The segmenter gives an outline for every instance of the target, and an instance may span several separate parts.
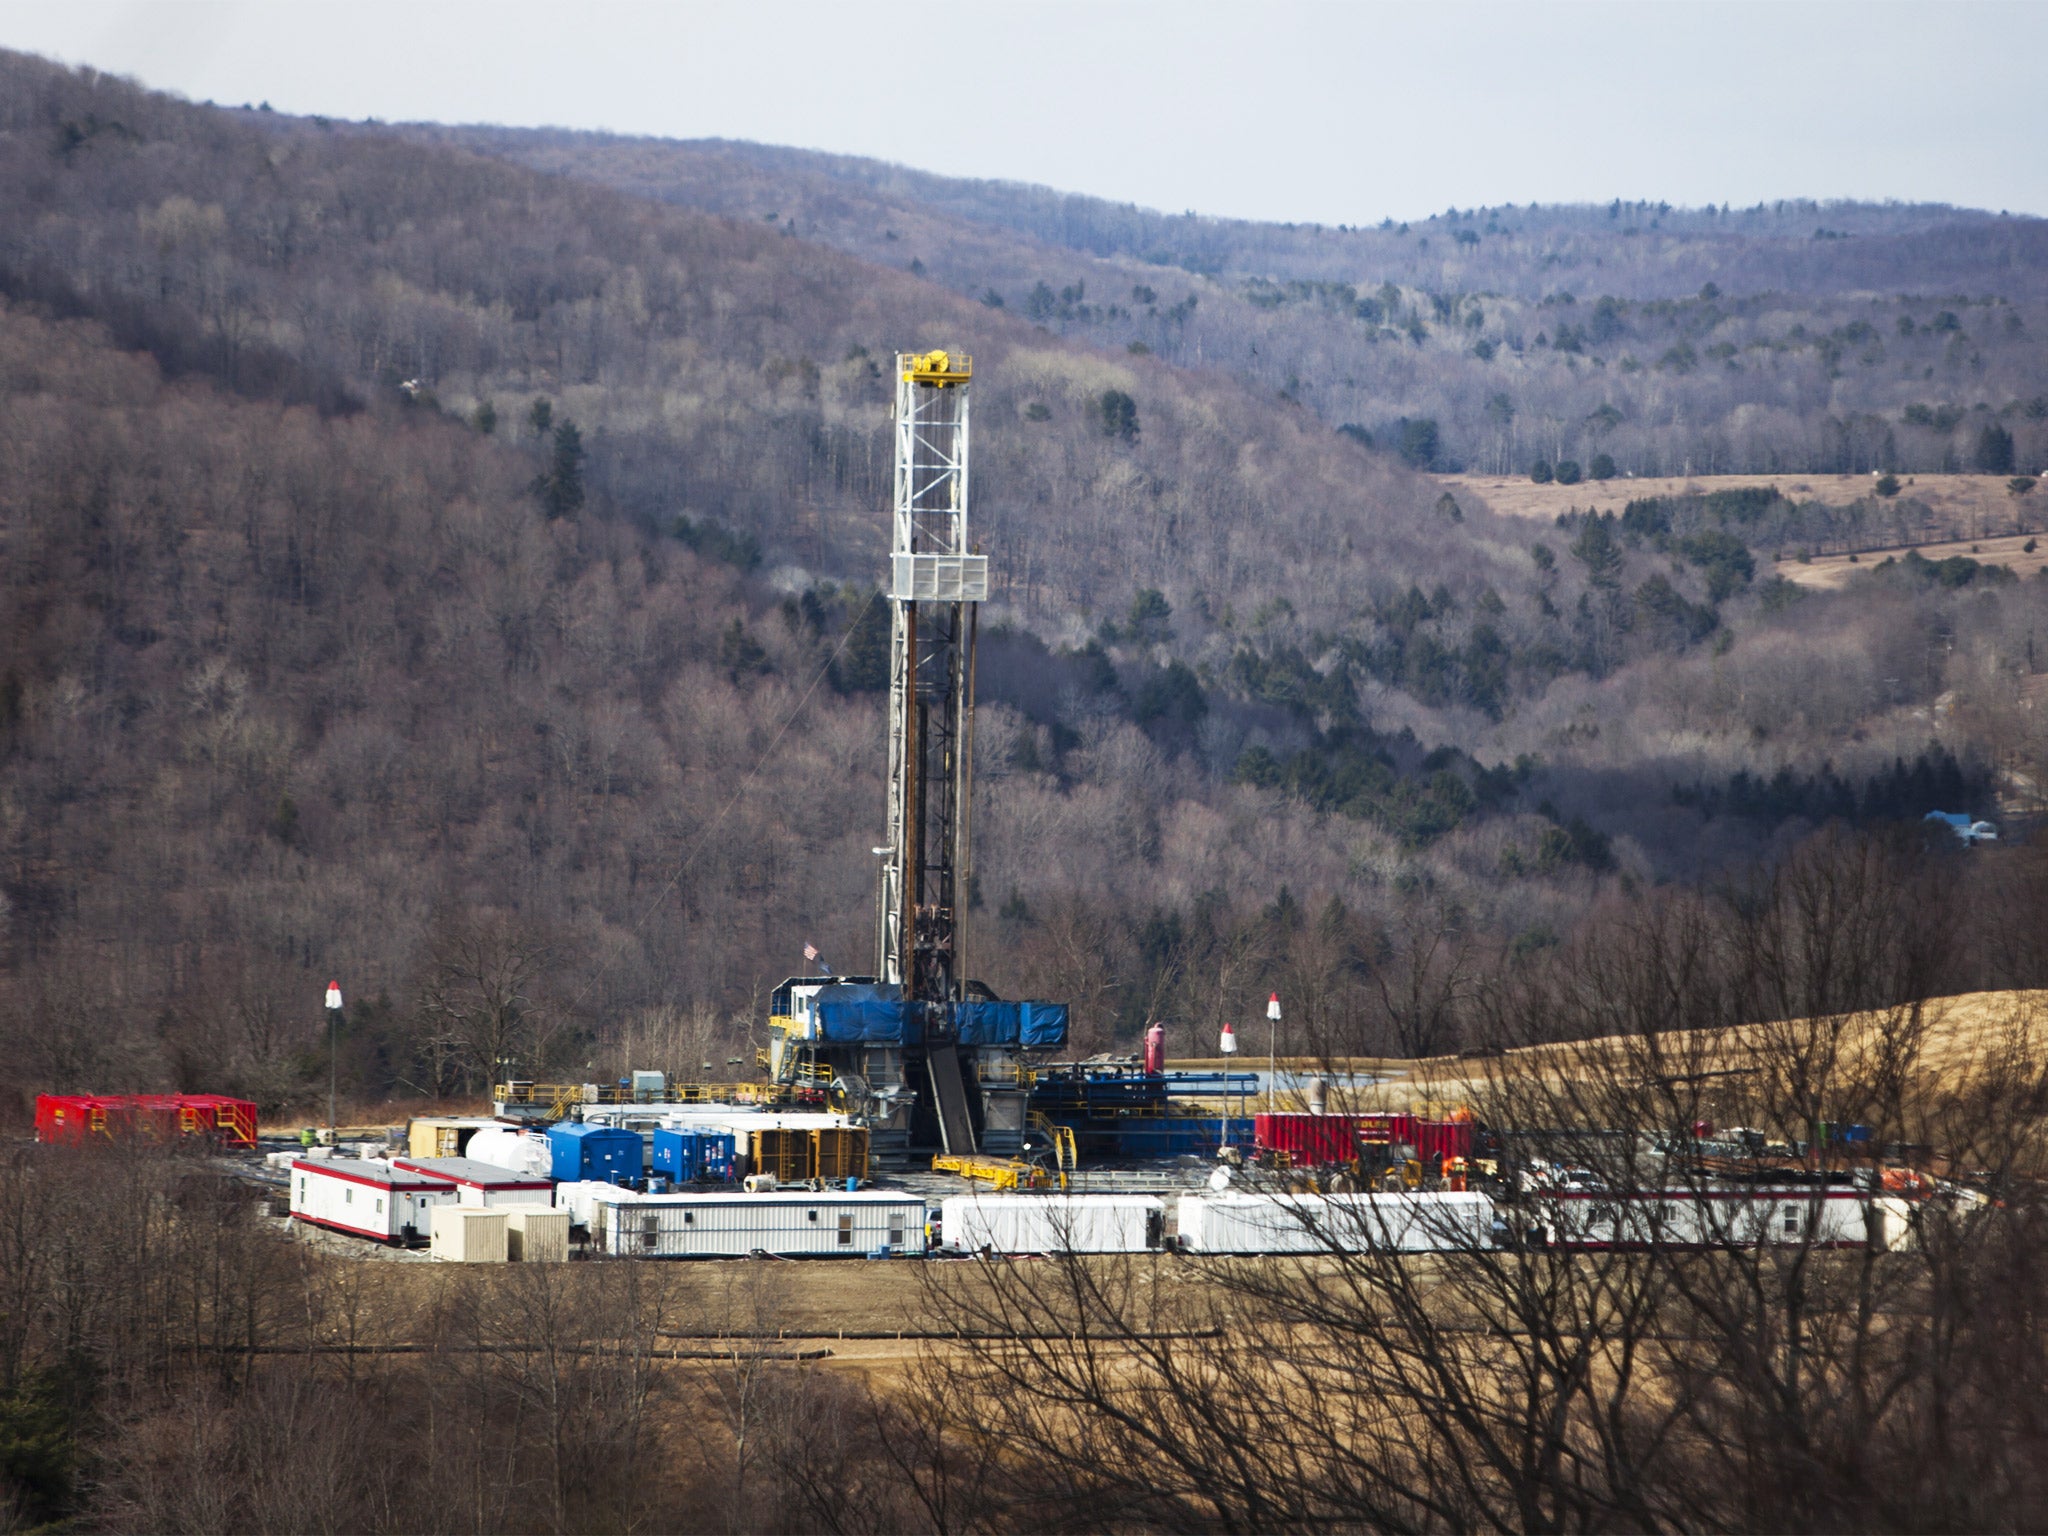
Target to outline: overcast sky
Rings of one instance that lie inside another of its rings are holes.
[[[0,0],[0,44],[104,68],[189,97],[340,117],[559,125],[674,137],[730,137],[876,156],[947,174],[1025,180],[1159,208],[1282,220],[1365,223],[1487,203],[1651,198],[1687,205],[1809,197],[1898,198],[2048,214],[2048,3],[1634,3],[1396,4],[1099,0],[1095,3],[773,3],[383,3]]]

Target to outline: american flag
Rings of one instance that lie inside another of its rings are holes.
[[[807,962],[816,962],[819,956],[819,951],[812,945],[807,943],[804,948],[804,956]]]

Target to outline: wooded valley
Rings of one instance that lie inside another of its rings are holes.
[[[1453,1050],[1483,1034],[1478,979],[1541,961],[1605,915],[1670,882],[1710,881],[1782,852],[1831,819],[1879,832],[1931,810],[2029,810],[2043,762],[2034,635],[2048,590],[1970,561],[1893,563],[1839,593],[1804,593],[1771,568],[1830,531],[1822,510],[1767,494],[1647,499],[1618,517],[1501,518],[1425,472],[1433,458],[1387,422],[1426,409],[1370,370],[1358,402],[1317,393],[1357,360],[1455,358],[1458,371],[1529,363],[1529,398],[1576,413],[1620,351],[1775,313],[1777,281],[1810,333],[1873,248],[1933,284],[2016,274],[1995,304],[1888,298],[1883,344],[1899,364],[1945,368],[1957,336],[1979,351],[1914,398],[1969,399],[2035,453],[2028,332],[2037,225],[1930,210],[1795,210],[1763,219],[1779,247],[1737,244],[1701,298],[1722,222],[1748,215],[1625,213],[1671,251],[1672,296],[1643,267],[1614,268],[1620,332],[1573,352],[1556,344],[1598,309],[1607,209],[1504,215],[1475,248],[1430,224],[1431,260],[1479,264],[1440,315],[1447,270],[1372,255],[1399,290],[1368,323],[1364,285],[1336,308],[1329,249],[1393,253],[1425,229],[1337,234],[1119,219],[1086,206],[1059,245],[1022,192],[911,193],[805,170],[844,207],[682,207],[593,159],[543,175],[486,137],[198,107],[18,55],[0,57],[0,1036],[23,1067],[17,1086],[209,1084],[281,1107],[326,1076],[320,988],[342,974],[351,997],[344,1079],[367,1101],[478,1088],[507,1059],[603,1073],[629,1056],[686,1076],[750,1064],[766,989],[799,966],[804,944],[847,971],[866,965],[881,811],[880,606],[871,600],[885,542],[888,368],[896,348],[946,345],[977,359],[975,517],[996,577],[984,617],[973,906],[981,969],[1004,994],[1070,998],[1084,1049],[1125,1048],[1150,1018],[1172,1024],[1176,1050],[1243,1016],[1273,985],[1319,1049]],[[1281,337],[1346,339],[1290,396],[1245,363]],[[1956,898],[1987,912],[2029,875],[2028,849],[1977,851]],[[1963,980],[2038,981],[2026,944],[1966,941]],[[764,151],[718,150],[734,198],[798,163]],[[1480,452],[1464,434],[1485,417],[1430,404],[1446,459]],[[1720,363],[1627,375],[1646,390],[1734,377]],[[1134,261],[1152,297],[1101,289],[1090,263]],[[1823,252],[1784,244],[1810,216],[1855,237]],[[1781,403],[1801,432],[1823,433],[1832,392]],[[1467,354],[1511,318],[1522,341],[1489,365]],[[1585,253],[1568,275],[1526,259],[1531,240]],[[1816,366],[1812,346],[1757,353],[1756,368]],[[975,241],[917,238],[974,211]]]

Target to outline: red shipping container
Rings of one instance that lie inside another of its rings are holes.
[[[1350,1163],[1358,1156],[1352,1120],[1345,1116],[1320,1116],[1303,1113],[1260,1113],[1255,1116],[1255,1144],[1260,1150],[1285,1153],[1294,1165],[1308,1167]]]
[[[110,1137],[127,1130],[133,1108],[124,1096],[76,1095],[38,1095],[35,1116],[37,1141],[46,1143],[81,1144],[95,1136]]]
[[[1472,1156],[1476,1121],[1467,1114],[1461,1113],[1444,1120],[1426,1120],[1411,1114],[1368,1115],[1359,1117],[1359,1139],[1368,1145],[1388,1145],[1404,1143],[1413,1147],[1415,1157],[1425,1163]]]
[[[183,1133],[176,1095],[133,1095],[126,1098],[129,1105],[128,1127],[132,1132],[162,1142],[174,1141]]]
[[[257,1146],[258,1112],[255,1102],[220,1095],[204,1094],[177,1095],[183,1127],[187,1134],[208,1134],[221,1144],[252,1150]]]
[[[257,1143],[257,1108],[253,1102],[215,1094],[155,1094],[151,1095],[38,1095],[36,1106],[36,1140],[47,1143],[80,1144],[95,1136],[113,1137],[140,1134],[165,1142],[192,1135],[205,1136],[223,1145],[253,1150]]]
[[[1349,1163],[1356,1159],[1382,1164],[1391,1160],[1395,1146],[1411,1146],[1415,1157],[1425,1163],[1471,1157],[1476,1123],[1468,1114],[1444,1120],[1425,1120],[1410,1113],[1380,1113],[1355,1115],[1259,1114],[1255,1119],[1255,1140],[1260,1149],[1285,1153],[1296,1166],[1321,1166]]]

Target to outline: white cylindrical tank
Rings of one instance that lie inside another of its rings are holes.
[[[524,1174],[545,1178],[552,1174],[552,1155],[545,1135],[510,1127],[493,1127],[478,1130],[470,1139],[466,1154],[471,1159]]]

